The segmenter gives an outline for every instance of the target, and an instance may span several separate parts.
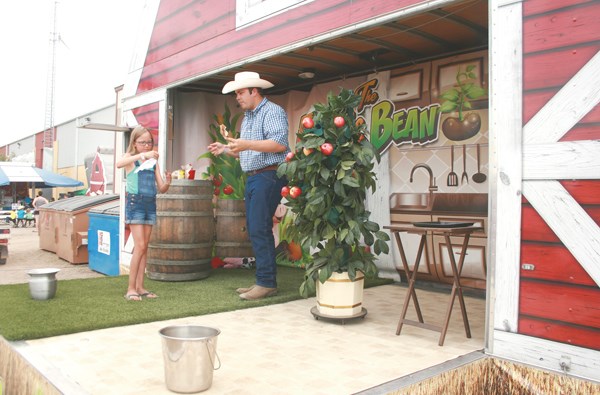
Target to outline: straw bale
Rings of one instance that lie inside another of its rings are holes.
[[[44,376],[28,363],[4,338],[0,336],[0,394],[30,394],[59,395],[62,393],[46,380]]]
[[[411,385],[391,393],[393,395],[477,395],[481,394],[496,395],[506,395],[521,394],[525,395],[552,394],[600,394],[600,385],[565,375],[561,375],[532,367],[518,364],[495,358],[484,358],[466,365],[442,373],[436,376]]]

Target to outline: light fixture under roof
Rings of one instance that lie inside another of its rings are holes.
[[[305,69],[307,70],[304,70],[300,73],[298,75],[299,78],[304,79],[310,79],[314,78],[315,75],[314,70],[310,69]]]

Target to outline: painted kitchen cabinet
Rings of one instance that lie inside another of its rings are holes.
[[[482,231],[474,232],[470,238],[461,275],[461,284],[465,287],[480,289],[486,289],[487,263],[486,259],[487,241],[487,194],[464,194],[460,193],[452,194],[441,193],[433,194],[421,194],[421,199],[415,194],[404,194],[396,193],[390,198],[391,212],[391,224],[410,224],[414,222],[438,221],[445,222],[466,222],[483,227]],[[418,280],[452,284],[452,272],[446,242],[443,236],[433,235],[427,235],[425,250],[419,266]],[[400,234],[410,268],[414,267],[414,263],[419,245],[420,235],[404,233]],[[451,241],[456,260],[458,260],[464,238],[460,236],[452,236]],[[397,245],[394,239],[393,258],[397,268],[402,267]]]
[[[421,257],[418,272],[418,278],[430,281],[436,281],[438,278],[436,271],[435,266],[431,252],[432,247],[430,238],[428,238],[425,246],[425,250]],[[399,234],[403,245],[409,268],[412,271],[414,267],[421,238],[419,234],[412,234],[403,232]],[[431,215],[407,214],[392,214],[392,225],[401,225],[410,224],[414,222],[424,222],[431,221]],[[395,239],[393,239],[394,246],[391,250],[396,268],[400,271],[402,276],[404,276],[400,254]]]
[[[486,283],[487,266],[486,255],[487,238],[486,231],[486,219],[478,217],[438,215],[433,215],[433,221],[450,222],[465,222],[472,223],[476,226],[482,226],[485,231],[476,231],[471,235],[466,253],[461,275],[461,285],[467,287],[481,289],[485,289]],[[432,239],[433,248],[432,249],[438,281],[450,284],[453,282],[451,265],[448,255],[448,251],[445,240],[443,236],[433,236]],[[452,236],[451,239],[453,251],[456,261],[458,261],[464,237],[460,236]]]

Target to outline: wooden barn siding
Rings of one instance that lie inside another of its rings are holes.
[[[535,270],[521,270],[519,318],[519,333],[594,349],[600,349],[600,289],[534,209],[523,198],[521,264],[534,264]],[[523,123],[527,123],[562,87],[570,78],[600,50],[600,29],[596,26],[600,16],[600,3],[593,1],[570,0],[558,2],[542,0],[529,0],[524,3],[524,96]],[[600,227],[600,180],[576,180],[560,182]],[[570,141],[600,139],[600,108],[597,106],[560,140]]]
[[[524,103],[523,120],[526,124],[570,78],[600,50],[600,35],[597,23],[600,18],[600,4],[596,1],[583,2],[579,0],[561,1],[531,0],[524,3],[524,68]],[[600,139],[600,107],[597,106],[578,123],[561,141]],[[589,26],[596,26],[590,30]]]
[[[145,66],[137,92],[140,93],[160,87],[237,62],[246,58],[311,37],[315,37],[330,31],[423,2],[418,0],[403,0],[392,2],[381,0],[320,0],[288,11],[237,31],[235,29],[235,1],[209,2],[180,2],[182,9],[182,18],[174,7],[170,6],[170,0],[163,0],[159,7],[157,22],[151,38],[150,57]],[[216,25],[211,22],[206,25],[207,33],[197,27],[203,20],[205,12],[221,21]],[[190,13],[189,9],[195,9],[196,13]],[[223,33],[210,37],[215,32]],[[173,24],[171,19],[179,21]]]
[[[176,8],[169,4],[168,8],[160,8],[154,28],[145,62],[146,66],[153,63],[185,50],[193,46],[211,39],[227,32],[230,28],[228,21],[235,17],[235,0],[233,1],[221,1],[208,8],[205,1],[190,1],[180,2],[182,7]]]
[[[159,121],[159,103],[150,103],[152,104],[145,105],[132,110],[134,114],[139,125],[141,125],[148,129],[152,132],[156,142],[157,137],[155,133],[158,129]]]
[[[525,316],[521,316],[519,320],[519,326],[523,328],[523,332],[535,337],[542,338],[597,350],[600,350],[600,333],[596,330],[584,327],[557,322],[550,324],[548,320],[542,320]]]

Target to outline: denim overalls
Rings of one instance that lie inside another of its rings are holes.
[[[156,197],[157,191],[155,175],[155,165],[150,169],[146,169],[135,172],[141,163],[136,160],[134,169],[126,175],[127,186],[126,187],[126,195],[125,224],[141,224],[152,225],[156,224]]]

